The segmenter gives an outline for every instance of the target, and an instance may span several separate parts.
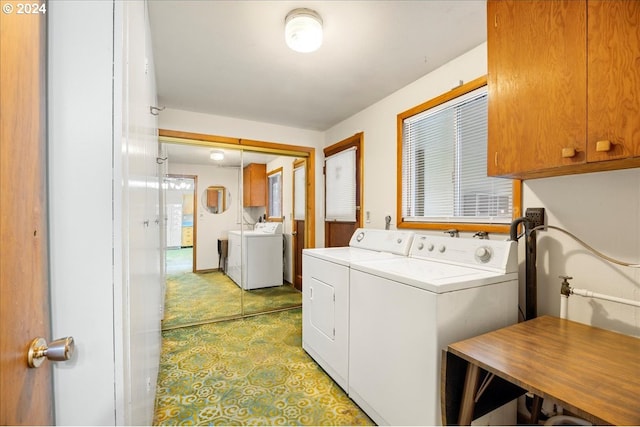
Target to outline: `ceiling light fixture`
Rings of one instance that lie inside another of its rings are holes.
[[[224,159],[224,153],[221,151],[215,150],[210,152],[210,158],[211,160],[220,161]]]
[[[295,51],[305,53],[312,52],[316,50],[321,46],[323,38],[322,20],[319,14],[313,10],[306,8],[299,8],[293,10],[288,13],[285,19],[285,39],[288,47]]]

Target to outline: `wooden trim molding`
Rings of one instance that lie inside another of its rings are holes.
[[[477,89],[487,85],[487,76],[482,76],[412,108],[397,115],[397,140],[396,201],[396,209],[397,227],[407,229],[428,229],[439,230],[456,229],[460,231],[484,231],[490,233],[509,233],[510,224],[472,223],[456,222],[452,223],[436,222],[407,222],[403,221],[402,202],[402,184],[403,140],[403,121],[407,118],[444,103]],[[513,219],[522,216],[522,182],[514,179],[512,192],[513,198]]]

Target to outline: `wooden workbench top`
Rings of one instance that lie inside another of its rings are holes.
[[[543,316],[450,345],[448,351],[543,398],[553,398],[568,410],[597,424],[630,425],[640,425],[640,339],[571,321],[548,316]]]

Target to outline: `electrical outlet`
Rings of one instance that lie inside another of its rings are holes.
[[[545,208],[527,208],[525,212],[525,217],[531,221],[531,229],[538,226],[545,225]]]

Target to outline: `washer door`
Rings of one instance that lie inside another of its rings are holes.
[[[321,260],[307,255],[303,255],[303,328],[302,333],[303,347],[316,361],[335,381],[341,387],[346,391],[348,387],[349,282],[349,267]]]

